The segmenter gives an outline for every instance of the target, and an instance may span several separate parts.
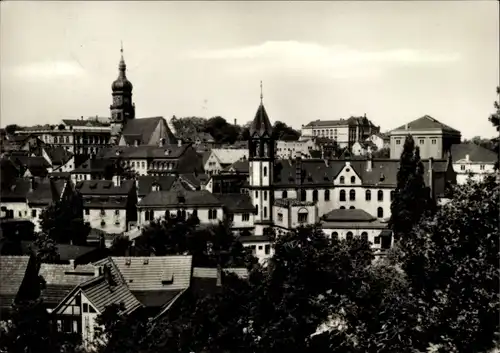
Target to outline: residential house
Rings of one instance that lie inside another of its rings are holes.
[[[290,157],[290,156],[294,157],[299,151],[304,158],[311,158],[311,150],[319,150],[319,147],[316,143],[314,138],[305,139],[296,141],[290,141],[278,140],[276,150],[276,157],[280,159],[286,159]]]
[[[451,155],[453,162],[453,167],[457,175],[457,185],[465,184],[470,177],[474,180],[479,181],[483,180],[485,176],[492,174],[495,170],[494,169],[495,163],[498,163],[499,159],[499,155],[492,151],[481,146],[471,143],[467,144],[463,143],[461,144],[455,144],[451,146]]]
[[[160,191],[152,191],[140,201],[137,206],[138,210],[138,223],[142,226],[155,219],[174,217],[179,217],[184,220],[192,215],[196,215],[202,224],[215,224],[223,219],[223,205],[213,194],[206,190],[194,191]]]
[[[449,152],[454,144],[460,144],[461,138],[461,133],[457,130],[440,122],[427,115],[410,122],[395,129],[390,132],[390,159],[399,159],[403,150],[404,143],[407,136],[411,135],[415,141],[415,145],[419,147],[420,151],[420,155],[422,159],[434,158],[435,159],[446,159]]]
[[[110,234],[119,234],[128,230],[131,225],[137,221],[137,211],[136,207],[137,199],[136,185],[134,180],[121,180],[120,177],[114,177],[114,181],[108,180],[100,180],[84,181],[77,183],[76,187],[83,199],[84,220],[91,227]]]
[[[70,171],[71,179],[74,183],[81,181],[90,180],[100,180],[105,179],[108,173],[109,168],[111,168],[113,161],[109,159],[105,159],[100,157],[91,157],[79,164],[75,162],[76,167]]]
[[[213,194],[223,205],[225,215],[231,223],[232,230],[240,233],[245,230],[252,231],[254,226],[253,218],[255,209],[250,196],[247,194],[236,193],[232,194]]]
[[[366,140],[364,141],[358,141],[354,143],[351,149],[351,152],[353,156],[364,156],[377,150],[377,146],[372,142],[370,140]]]
[[[193,267],[192,271],[191,286],[191,292],[197,296],[202,296],[220,293],[223,284],[228,275],[235,275],[242,279],[247,279],[249,274],[247,268],[213,268]]]
[[[112,304],[121,305],[118,314],[123,315],[131,315],[143,306],[131,292],[128,287],[126,282],[118,271],[111,265],[106,263],[102,265],[96,265],[94,271],[94,277],[90,278],[74,287],[59,303],[52,311],[56,328],[59,332],[72,333],[77,333],[82,335],[82,340],[86,347],[90,348],[96,338],[99,338],[99,332],[102,332],[102,328],[96,322],[97,316],[103,313],[106,308]]]
[[[109,257],[98,262],[94,265],[103,266],[107,265],[115,269],[121,276],[131,292],[143,306],[145,308],[144,313],[150,317],[156,317],[160,316],[168,310],[183,293],[189,289],[190,285],[192,266],[192,255],[180,256],[133,257]]]
[[[46,177],[52,170],[51,166],[44,157],[38,156],[32,156],[28,154],[19,154],[15,153],[17,154],[12,154],[9,158],[19,170],[20,176],[25,177]]]
[[[12,312],[13,305],[21,303],[25,301],[35,300],[40,295],[40,284],[38,276],[38,270],[35,258],[28,256],[9,256],[1,255],[0,260],[0,317],[5,320]]]
[[[220,149],[212,149],[204,162],[204,169],[206,173],[210,175],[217,174],[221,173],[223,170],[239,160],[246,159],[248,158],[248,149]]]
[[[60,146],[56,146],[54,147],[50,146],[46,146],[42,148],[42,155],[52,167],[52,172],[71,172],[75,167],[75,159],[73,153],[72,153]]]
[[[170,191],[174,183],[177,179],[177,177],[172,175],[162,176],[141,175],[136,178],[136,183],[138,202],[139,202],[147,195],[152,192],[157,191]]]
[[[377,150],[380,150],[384,148],[389,148],[390,146],[390,135],[383,133],[377,133],[373,134],[364,141],[369,141],[375,145]]]

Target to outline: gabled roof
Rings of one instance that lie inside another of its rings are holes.
[[[62,122],[65,125],[75,127],[83,127],[87,126],[92,127],[109,127],[110,125],[110,118],[104,117],[90,117],[86,119],[63,119]]]
[[[177,144],[166,144],[161,147],[154,145],[124,146],[114,146],[102,151],[102,157],[112,159],[112,158],[135,159],[175,159],[181,157],[191,145],[189,144],[184,144],[180,146]]]
[[[190,284],[192,261],[192,255],[182,255],[178,256],[135,257],[114,257],[108,258],[116,267],[127,285],[132,292],[137,291],[151,291],[182,290],[188,288]]]
[[[460,133],[459,131],[449,126],[442,123],[430,116],[426,115],[422,117],[412,121],[393,130],[391,133],[395,131],[406,130],[418,131],[419,130],[439,130],[454,133]]]
[[[232,164],[240,160],[244,159],[248,159],[248,149],[212,149],[211,152],[212,153],[217,157],[221,165],[227,165]]]
[[[252,212],[256,209],[252,203],[251,197],[247,194],[241,194],[232,193],[228,194],[213,194],[224,206],[228,211],[232,213],[247,212]]]
[[[162,129],[165,129],[164,134],[161,135],[166,137],[165,143],[169,144],[173,144],[177,142],[177,141],[171,130],[163,117],[151,117],[147,118],[134,119],[127,121],[122,134],[127,144],[134,145],[135,141],[139,140],[141,145],[145,145],[149,144],[154,133],[159,124],[162,124]]]
[[[40,267],[39,275],[43,277],[45,284],[41,294],[44,304],[51,306],[55,306],[61,302],[75,287],[93,278],[95,274],[94,266],[90,265],[81,265],[74,267],[73,265],[53,264],[47,264],[43,263]]]
[[[371,222],[377,219],[365,211],[361,209],[335,209],[325,214],[322,218],[326,221],[333,222]]]
[[[152,191],[152,185],[158,185],[160,188],[160,190],[169,191],[177,178],[174,176],[152,176],[148,175],[146,176],[142,175],[137,177],[138,191],[138,196],[142,197],[148,194]]]
[[[344,119],[334,120],[321,120],[317,119],[319,120],[309,122],[305,127],[320,127],[339,126],[346,126],[348,125],[348,121]]]
[[[20,289],[26,274],[29,265],[30,257],[28,256],[6,256],[2,255],[0,258],[0,308],[4,309],[10,307],[13,303]]]
[[[180,192],[172,191],[159,191],[151,192],[140,201],[137,206],[140,207],[167,207],[178,206],[180,203],[179,197],[185,198],[182,202],[183,205],[193,207],[207,207],[211,206],[216,207],[222,207],[222,204],[213,194],[206,190],[198,190],[196,191],[184,191]]]
[[[56,165],[60,166],[65,164],[72,158],[73,154],[64,148],[60,146],[45,146],[44,149],[50,159],[52,163],[52,165]]]
[[[57,179],[44,178],[35,181],[34,188],[27,193],[27,197],[29,205],[42,205],[46,206],[60,199],[64,190],[67,181],[62,179]]]
[[[209,175],[202,173],[182,173],[184,174],[180,174],[180,179],[181,179],[196,189],[207,183],[209,179]]]
[[[242,159],[244,160],[239,160],[235,162],[229,166],[225,168],[225,171],[231,172],[232,171],[239,173],[248,174],[249,172],[249,163],[248,159]]]
[[[100,173],[104,172],[108,166],[112,165],[112,161],[108,159],[98,158],[93,159],[88,159],[79,165],[71,171],[71,174],[81,174]]]
[[[5,202],[9,201],[12,202],[25,202],[26,198],[31,186],[31,181],[27,178],[16,178],[10,185],[2,184],[0,191],[0,198]]]
[[[85,181],[79,181],[76,185],[77,190],[83,195],[128,195],[135,184],[134,180],[122,180],[119,186],[115,186],[114,182],[110,180],[87,180]]]
[[[473,143],[463,143],[461,144],[453,144],[451,147],[451,152],[453,163],[457,163],[460,161],[465,161],[468,154],[469,161],[473,162],[494,163],[499,161],[499,155],[495,152]]]
[[[271,137],[273,129],[266,111],[263,104],[262,105],[262,101],[257,111],[255,117],[250,126],[249,131],[251,137],[261,137],[267,134],[267,137]]]

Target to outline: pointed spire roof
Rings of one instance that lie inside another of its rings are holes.
[[[126,66],[123,54],[123,45],[121,42],[121,48],[120,50],[121,56],[119,64],[119,73],[118,78],[114,81],[112,85],[112,89],[115,93],[117,91],[121,92],[124,91],[131,92],[133,88],[132,83],[127,79],[126,74]]]
[[[261,92],[260,99],[261,99],[259,107],[256,113],[255,117],[250,126],[249,131],[251,137],[261,137],[267,134],[268,138],[272,136],[272,126],[270,122],[269,118],[263,104],[262,81],[261,82]]]

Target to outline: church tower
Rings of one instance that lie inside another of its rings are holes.
[[[121,48],[121,58],[119,64],[119,74],[117,79],[112,84],[112,96],[113,100],[110,107],[111,115],[111,144],[118,144],[122,131],[128,120],[135,119],[135,105],[132,101],[132,93],[133,87],[131,82],[126,78],[126,66],[123,55],[123,45]]]
[[[254,119],[249,129],[250,137],[248,144],[249,152],[249,165],[250,187],[252,202],[255,207],[256,211],[254,219],[255,229],[255,235],[264,235],[266,228],[272,227],[273,223],[272,216],[272,208],[274,197],[272,184],[273,182],[273,170],[275,155],[275,142],[272,135],[272,126],[263,104],[262,85],[261,81],[261,101]]]

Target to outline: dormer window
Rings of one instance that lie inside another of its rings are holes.
[[[168,149],[164,151],[165,156],[169,156],[171,151]]]
[[[160,191],[160,185],[156,184],[153,184],[152,187],[152,191]]]

